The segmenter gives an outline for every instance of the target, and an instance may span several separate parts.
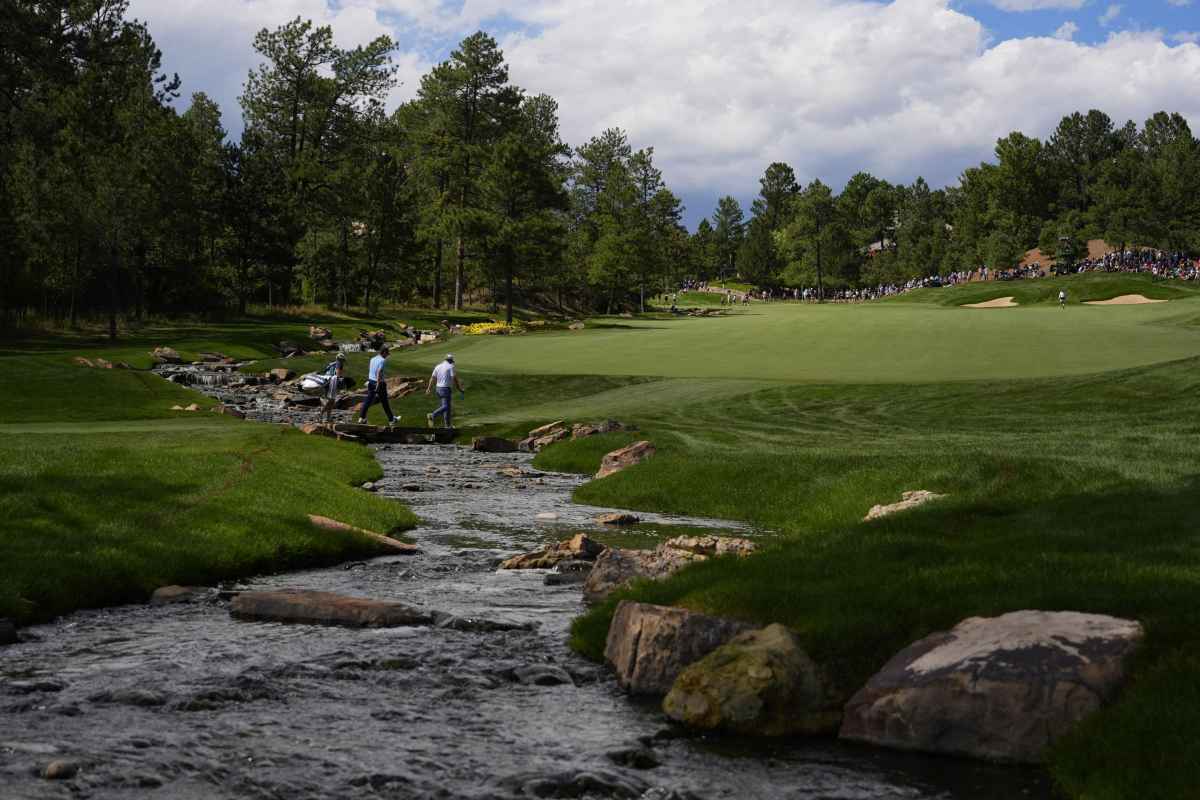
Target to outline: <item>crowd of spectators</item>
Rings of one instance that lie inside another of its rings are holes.
[[[1200,280],[1200,260],[1182,253],[1172,253],[1159,250],[1133,250],[1115,251],[1097,259],[1086,259],[1077,263],[1073,271],[1078,273],[1089,272],[1137,272],[1150,274],[1157,278],[1171,278],[1185,280]]]
[[[746,302],[751,299],[761,301],[788,300],[804,302],[863,302],[905,293],[914,289],[950,286],[969,282],[994,280],[1007,281],[1040,278],[1051,273],[1040,262],[1008,269],[993,269],[985,266],[972,270],[956,271],[943,276],[938,275],[911,279],[907,281],[859,288],[825,288],[819,299],[817,287],[771,288],[752,291],[744,295],[727,290],[715,289],[726,295],[722,302]],[[1105,272],[1147,273],[1162,279],[1200,280],[1200,259],[1185,254],[1148,249],[1116,251],[1096,259],[1086,259],[1056,270],[1062,273]],[[683,291],[709,291],[707,282],[688,279],[680,284]]]

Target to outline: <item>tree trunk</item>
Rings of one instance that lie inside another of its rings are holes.
[[[443,254],[444,242],[440,237],[436,242],[435,253],[434,275],[433,308],[441,308],[442,280]]]
[[[461,235],[457,238],[456,245],[456,267],[453,310],[461,310],[463,306],[464,279],[465,244]]]
[[[506,312],[506,323],[511,325],[513,318],[513,270],[510,264],[506,269],[505,282]]]
[[[109,337],[111,341],[117,339],[117,316],[119,297],[119,268],[117,246],[111,245],[109,255]]]
[[[137,247],[137,256],[134,280],[135,319],[140,324],[143,319],[145,300],[145,281],[147,257],[147,248],[144,240],[139,239]]]
[[[74,330],[78,325],[78,310],[77,299],[79,288],[79,268],[81,257],[81,250],[77,245],[75,252],[73,275],[70,297],[70,327]]]
[[[817,289],[818,303],[823,303],[822,263],[821,260],[821,247],[819,241],[816,249],[817,261],[817,281],[818,285]]]

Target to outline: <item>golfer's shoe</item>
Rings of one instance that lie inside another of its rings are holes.
[[[366,418],[360,417],[357,420],[357,424],[361,425],[365,425],[367,422]]]
[[[427,427],[431,428],[435,427],[434,421],[434,417],[432,413],[426,414],[427,423]]]
[[[389,422],[390,427],[391,426],[396,426],[400,421],[400,417],[396,416],[398,417],[392,417]]]

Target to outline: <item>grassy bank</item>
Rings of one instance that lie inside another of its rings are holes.
[[[1148,635],[1128,686],[1117,702],[1058,745],[1048,767],[1066,794],[1078,798],[1189,797],[1200,774],[1200,549],[1200,474],[1193,456],[1200,444],[1200,353],[1193,341],[1191,356],[1090,374],[1022,377],[1007,380],[754,384],[730,379],[726,394],[691,395],[698,378],[665,378],[651,386],[675,387],[675,404],[653,403],[630,417],[659,448],[658,456],[633,470],[581,486],[575,499],[592,504],[742,519],[775,533],[763,555],[744,561],[715,561],[688,569],[668,581],[638,585],[625,596],[766,623],[787,623],[849,693],[904,645],[973,615],[993,615],[1024,608],[1089,611],[1139,619]],[[627,439],[559,444],[539,455],[537,466],[591,472],[604,452]],[[921,488],[946,493],[948,499],[915,512],[868,524],[860,521],[872,504],[897,500],[902,491]],[[1187,301],[1126,318],[1130,330],[1153,328],[1189,341],[1192,315]],[[615,600],[576,621],[572,645],[599,658]],[[934,341],[968,311],[926,308],[925,340]],[[808,307],[773,308],[779,337],[801,325],[790,317],[826,313]],[[1092,360],[1097,354],[1078,352],[1082,339],[1055,342],[1063,366]],[[1110,323],[1089,308],[1072,321],[1084,330]],[[597,418],[617,399],[607,392],[581,408]],[[1013,324],[1037,327],[1040,311],[1011,311]],[[1121,352],[1105,352],[1114,364],[1123,361]]]
[[[172,412],[172,404],[212,406],[204,397],[143,371],[89,369],[73,365],[74,355],[98,356],[144,366],[153,345],[170,343],[186,355],[214,349],[246,359],[269,355],[272,342],[307,334],[307,321],[257,320],[211,326],[185,325],[144,329],[113,344],[84,335],[44,336],[0,344],[0,364],[13,379],[0,400],[0,614],[25,622],[46,620],[71,609],[143,600],[157,586],[174,583],[210,584],[216,581],[379,552],[377,545],[356,536],[315,531],[306,514],[321,514],[384,533],[413,526],[415,518],[405,507],[353,488],[380,475],[378,466],[367,449],[210,414]],[[369,321],[339,319],[348,329]]]

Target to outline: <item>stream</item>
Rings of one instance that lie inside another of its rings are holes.
[[[475,632],[426,627],[364,630],[234,621],[217,593],[204,602],[164,606],[129,606],[82,612],[24,631],[29,640],[0,650],[0,798],[271,798],[641,798],[645,800],[714,800],[718,798],[798,798],[822,800],[1051,797],[1044,773],[943,758],[901,754],[821,740],[754,741],[688,734],[672,726],[653,704],[631,702],[604,669],[575,655],[565,646],[570,621],[584,609],[578,586],[546,586],[543,571],[495,571],[498,559],[583,530],[610,542],[592,517],[605,510],[570,503],[580,477],[533,471],[528,454],[480,454],[461,447],[382,445],[375,450],[385,473],[377,489],[410,505],[423,521],[410,535],[424,552],[247,580],[227,589],[295,587],[399,601],[468,618],[523,623],[529,630]],[[642,514],[643,524],[618,536],[623,547],[642,539],[648,547],[684,528],[733,529],[728,523]],[[80,764],[78,775],[66,780],[44,780],[38,772],[54,759]],[[498,471],[513,465],[523,470],[515,479]]]

